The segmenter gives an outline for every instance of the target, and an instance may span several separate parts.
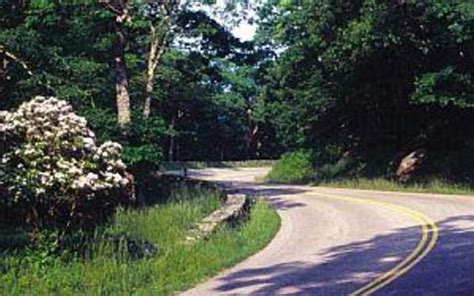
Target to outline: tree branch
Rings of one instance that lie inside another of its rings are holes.
[[[118,16],[122,16],[123,15],[123,11],[120,9],[113,6],[110,0],[99,0],[98,3],[106,8],[114,14]]]
[[[0,45],[0,53],[6,54],[4,55],[9,58],[15,62],[22,66],[23,69],[31,76],[33,76],[33,73],[25,62],[12,53],[6,50],[6,48],[2,45]]]

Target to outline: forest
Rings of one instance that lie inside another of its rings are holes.
[[[4,1],[0,2],[0,108],[8,110],[37,95],[52,96],[69,101],[81,115],[85,116],[100,140],[116,140],[125,146],[124,158],[130,166],[156,166],[162,161],[275,159],[287,151],[308,150],[315,166],[338,165],[335,174],[388,175],[393,173],[401,157],[420,148],[427,152],[426,173],[462,180],[470,179],[474,171],[472,118],[473,114],[473,3],[467,0],[381,1],[338,1],[328,0],[300,1],[224,2],[210,13],[204,7],[209,4],[192,1],[93,1],[76,4],[65,1]],[[231,30],[241,22],[252,22],[258,27],[256,35],[244,41],[234,37]]]
[[[202,220],[225,207],[233,195],[216,185],[167,174],[173,164],[181,167],[212,162],[224,167],[235,161],[249,165],[273,164],[272,171],[259,182],[300,183],[371,189],[435,191],[439,193],[473,193],[474,183],[474,4],[473,0],[269,0],[241,1],[219,0],[0,0],[0,295],[175,295],[264,248],[278,231],[281,216],[263,199],[238,195],[241,219],[216,226],[216,231],[208,237],[197,235],[190,244],[189,234]]]
[[[156,165],[163,161],[273,159],[288,151],[309,150],[317,166],[340,163],[340,174],[389,175],[402,156],[417,149],[425,149],[429,160],[428,173],[448,178],[470,178],[474,168],[471,120],[473,107],[473,4],[469,1],[328,1],[269,1],[222,5],[220,11],[211,14],[199,8],[207,4],[183,1],[101,1],[79,4],[66,1],[5,1],[0,3],[0,60],[0,102],[2,109],[10,109],[36,95],[53,96],[69,101],[79,113],[87,118],[100,140],[115,139],[125,146],[124,157],[129,165]],[[243,21],[258,23],[258,33],[249,41],[242,41],[231,34],[232,28]]]

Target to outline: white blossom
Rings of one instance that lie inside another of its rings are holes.
[[[121,144],[109,141],[97,147],[95,135],[88,127],[86,119],[75,114],[71,105],[64,101],[51,97],[38,96],[32,100],[22,104],[15,112],[0,111],[0,150],[0,171],[5,172],[7,184],[0,184],[8,190],[7,194],[13,198],[18,198],[26,190],[37,196],[43,195],[62,196],[69,194],[73,190],[77,195],[81,192],[88,196],[93,192],[101,195],[103,190],[116,189],[122,190],[129,183],[125,175],[126,166],[120,158],[122,149]]]

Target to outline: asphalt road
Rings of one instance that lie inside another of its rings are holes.
[[[234,189],[267,199],[278,211],[282,220],[282,226],[275,238],[265,249],[230,269],[186,292],[181,295],[401,295],[437,295],[474,296],[474,196],[439,195],[369,191],[300,186],[259,185],[254,181],[265,174],[268,169],[262,168],[244,169],[208,169],[191,171],[192,177],[223,182]]]

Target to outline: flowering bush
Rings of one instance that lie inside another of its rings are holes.
[[[121,160],[121,146],[117,143],[107,142],[99,147],[96,144],[95,135],[88,127],[85,119],[73,113],[72,107],[67,102],[50,97],[37,97],[23,104],[14,112],[0,111],[0,224],[12,226],[28,226],[34,229],[58,229],[65,231],[76,228],[91,228],[108,218],[119,203],[131,201],[130,188],[131,183],[127,177],[124,164]]]

